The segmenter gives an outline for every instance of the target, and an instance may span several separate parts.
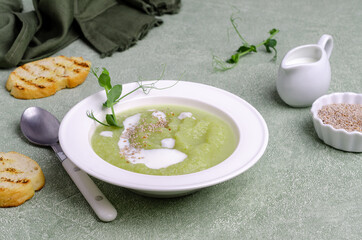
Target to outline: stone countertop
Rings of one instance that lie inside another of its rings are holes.
[[[101,90],[93,76],[89,75],[86,81],[76,88],[63,90],[47,98],[32,100],[20,100],[10,96],[4,86],[12,69],[0,71],[0,103],[1,121],[0,152],[16,151],[26,155],[37,161],[42,168],[46,178],[45,187],[30,200],[18,207],[0,209],[0,225],[1,239],[323,239],[359,239],[362,235],[362,154],[339,151],[326,145],[318,138],[314,129],[309,108],[290,108],[280,98],[276,90],[276,81],[279,64],[288,50],[300,45],[316,43],[323,34],[331,34],[334,39],[334,47],[331,58],[332,79],[329,92],[362,92],[362,52],[360,24],[362,20],[362,6],[360,0],[331,1],[290,1],[286,0],[206,1],[183,0],[180,14],[163,16],[164,24],[154,29],[142,40],[125,52],[119,52],[110,57],[101,59],[98,54],[80,39],[55,55],[80,56],[91,61],[94,67],[106,67],[112,75],[112,80],[120,84],[137,81],[139,77],[156,80],[162,71],[162,65],[167,64],[164,79],[175,79],[185,72],[181,80],[203,83],[229,91],[250,103],[262,114],[269,128],[269,144],[259,162],[246,172],[228,181],[184,197],[168,199],[157,199],[140,196],[125,189],[94,179],[97,185],[115,206],[119,214],[115,221],[108,223],[100,222],[50,149],[31,145],[22,135],[19,126],[20,116],[27,107],[38,106],[47,109],[61,120],[71,107],[86,97]],[[231,27],[229,18],[236,8],[239,12],[238,29],[249,42],[255,43],[267,38],[269,29],[277,28],[281,31],[276,35],[278,55],[276,62],[270,61],[273,56],[260,49],[258,53],[245,56],[234,69],[224,72],[214,72],[212,66],[212,54],[225,58],[231,55],[241,44]],[[31,1],[26,1],[24,9],[31,9]]]

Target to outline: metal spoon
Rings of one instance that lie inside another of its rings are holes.
[[[103,194],[87,174],[74,165],[66,156],[63,152],[58,142],[58,133],[60,124],[57,118],[47,111],[38,107],[29,107],[22,113],[20,124],[21,130],[25,137],[32,143],[43,146],[51,146],[57,155],[63,166],[71,178],[85,198],[101,221],[109,222],[115,219],[117,215],[117,211],[114,207]]]

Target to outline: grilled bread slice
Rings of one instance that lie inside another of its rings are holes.
[[[54,94],[59,90],[66,88],[73,88],[84,82],[90,70],[91,63],[89,61],[85,61],[82,57],[72,57],[58,56],[56,57],[51,57],[28,63],[16,68],[10,75],[6,83],[6,87],[10,94],[17,98],[24,99],[33,99],[47,97]]]
[[[44,186],[45,182],[45,178],[43,173],[39,165],[35,161],[24,155],[16,152],[10,152],[6,153],[0,152],[0,207],[13,207],[18,206],[22,204],[26,201],[33,197],[35,191],[40,190]]]

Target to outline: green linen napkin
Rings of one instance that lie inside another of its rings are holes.
[[[150,15],[155,15],[160,16],[164,14],[174,14],[178,12],[180,8],[181,1],[179,0],[171,0],[167,1],[161,0],[123,0],[126,2],[131,5],[143,10],[145,12]]]
[[[86,0],[88,1],[78,1],[78,5],[76,8],[75,17],[80,26],[85,38],[90,42],[93,47],[101,53],[101,57],[109,56],[116,51],[122,51],[127,49],[145,36],[150,29],[161,24],[161,20],[155,18],[154,16],[148,15],[122,2],[114,0],[102,0],[102,8],[100,8],[100,1]]]
[[[152,28],[158,26],[163,22],[159,19],[155,18],[155,15],[170,14],[177,13],[180,8],[180,0],[104,0],[100,1],[94,0],[64,0],[60,1],[44,0],[33,0],[34,11],[24,13],[21,0],[0,0],[0,68],[9,68],[46,57],[55,53],[80,37],[84,37],[86,41],[100,53],[101,57],[110,56],[116,51],[123,51],[135,44],[138,40],[142,39],[148,32]]]

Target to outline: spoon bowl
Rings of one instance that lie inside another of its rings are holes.
[[[50,113],[42,108],[36,107],[30,107],[25,110],[22,115],[20,123],[21,130],[25,137],[31,142],[38,145],[46,146],[50,146],[58,142],[58,134],[60,123],[58,119]]]

